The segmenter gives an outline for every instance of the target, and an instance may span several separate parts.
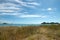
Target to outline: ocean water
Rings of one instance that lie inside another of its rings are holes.
[[[59,25],[57,24],[0,24],[0,26],[43,26],[48,25],[46,26],[53,25]]]
[[[38,26],[40,24],[0,24],[0,26]]]

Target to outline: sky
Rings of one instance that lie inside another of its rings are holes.
[[[43,22],[60,22],[60,0],[0,0],[0,22],[3,23],[3,22],[17,24],[39,24]]]

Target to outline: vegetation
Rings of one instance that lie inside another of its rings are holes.
[[[6,24],[8,23],[4,23],[2,24]]]
[[[11,26],[4,27],[0,27],[0,40],[60,40],[60,24],[56,25],[48,25],[36,26],[27,26],[23,27]]]
[[[47,23],[49,22],[44,22],[40,24],[60,24],[57,22],[53,22]]]

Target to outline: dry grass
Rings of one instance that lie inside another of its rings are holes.
[[[42,26],[31,26],[19,27],[15,27],[11,26],[7,27],[0,27],[0,40],[60,40],[60,25],[52,25],[46,26],[48,25],[44,25]]]

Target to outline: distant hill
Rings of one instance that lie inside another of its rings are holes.
[[[60,23],[56,22],[52,22],[48,23],[49,22],[44,22],[40,24],[60,24]]]
[[[7,23],[6,23],[0,22],[0,24],[9,24]]]

